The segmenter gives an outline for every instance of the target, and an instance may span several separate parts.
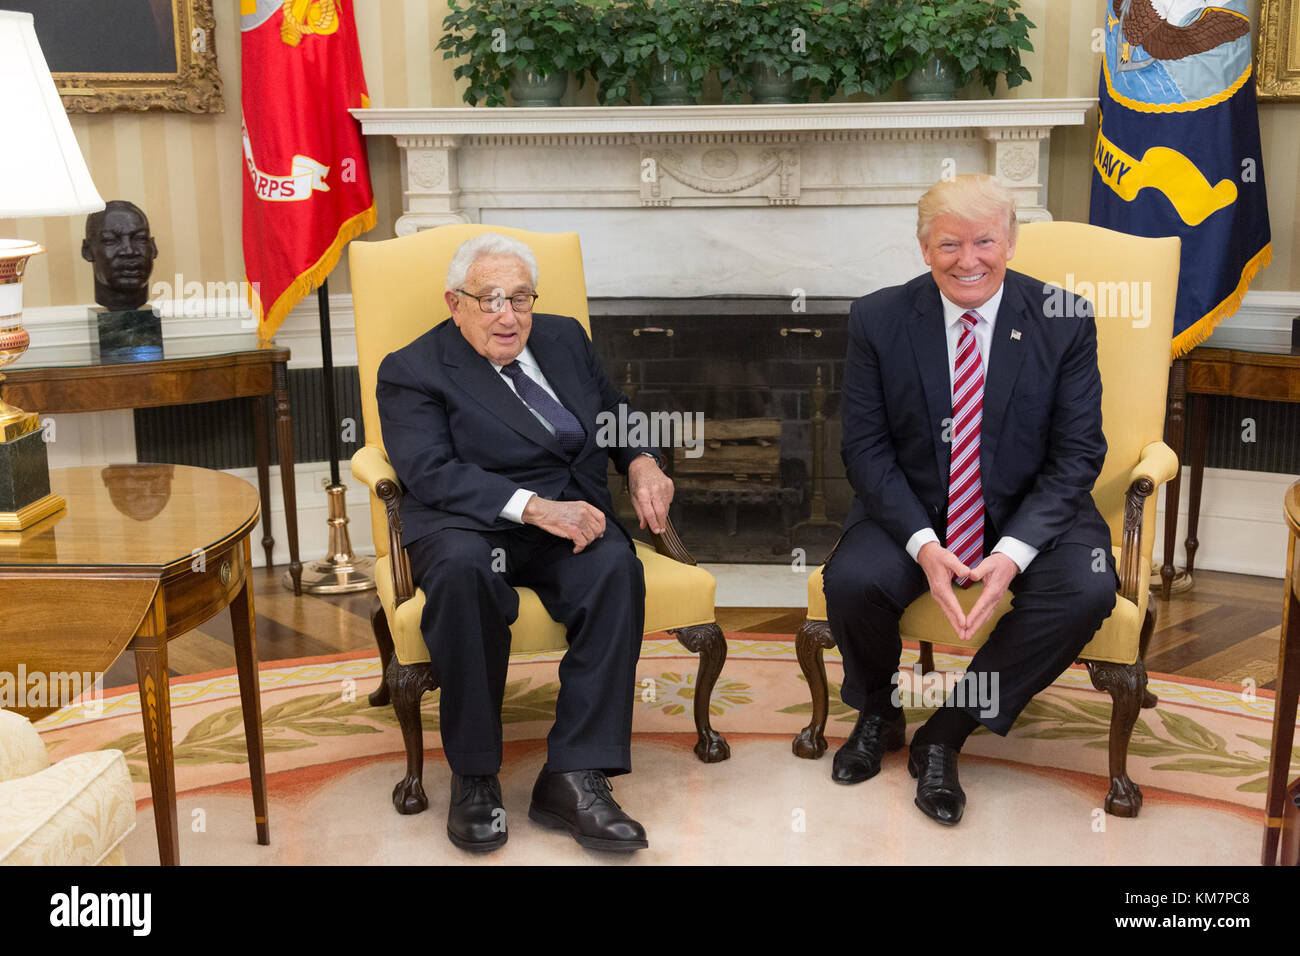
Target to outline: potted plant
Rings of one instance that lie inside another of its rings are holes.
[[[1019,9],[1018,0],[886,0],[880,3],[878,33],[885,56],[892,57],[907,76],[907,86],[910,99],[950,99],[957,89],[978,79],[993,94],[1000,74],[1011,88],[1032,77],[1020,61],[1020,52],[1033,50],[1027,32],[1035,26]]]
[[[651,105],[683,105],[697,103],[702,95],[704,79],[715,65],[712,46],[705,37],[705,17],[710,5],[699,0],[635,0],[619,9],[618,20],[620,43],[628,73],[634,78],[643,99]]]
[[[444,59],[463,59],[454,71],[455,78],[470,80],[462,98],[471,105],[503,106],[508,90],[519,106],[558,106],[567,86],[570,72],[583,82],[591,23],[595,11],[580,0],[449,0],[449,13],[443,20],[444,34],[436,48],[444,51]]]
[[[595,83],[598,102],[604,106],[629,102],[635,80],[636,64],[624,48],[625,39],[634,26],[637,13],[636,7],[643,4],[644,0],[630,2],[593,1],[593,10],[580,41],[584,58]]]
[[[747,93],[758,103],[787,103],[808,98],[809,69],[811,64],[810,48],[815,42],[814,10],[821,4],[804,0],[713,0],[705,14],[705,32],[709,46],[717,63],[726,101],[738,101]],[[828,79],[829,71],[822,65],[818,72]]]

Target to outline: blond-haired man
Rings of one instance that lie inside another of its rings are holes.
[[[970,175],[935,184],[919,201],[917,236],[929,273],[856,300],[850,311],[850,338],[843,384],[843,458],[855,497],[841,540],[824,567],[829,622],[844,659],[843,702],[861,712],[847,743],[835,754],[832,778],[847,785],[878,774],[883,754],[905,743],[905,723],[898,694],[899,618],[909,603],[929,589],[961,642],[968,640],[987,621],[1008,587],[1014,604],[972,659],[962,682],[916,733],[910,745],[908,769],[918,780],[916,804],[927,816],[947,826],[960,822],[967,801],[957,775],[957,757],[967,736],[980,725],[1004,736],[1026,703],[1069,665],[1114,607],[1117,582],[1106,526],[1090,496],[1105,455],[1095,325],[1090,305],[1071,296],[1063,310],[1043,283],[1007,269],[1017,241],[1014,198],[990,176]],[[953,590],[982,580],[983,592],[969,614],[963,612]]]

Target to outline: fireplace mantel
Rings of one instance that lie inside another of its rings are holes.
[[[393,136],[401,152],[403,213],[395,225],[398,236],[452,222],[498,223],[549,231],[577,230],[582,236],[591,295],[628,295],[629,263],[635,274],[635,294],[676,296],[729,292],[781,294],[809,286],[806,294],[853,295],[917,271],[919,257],[912,237],[915,201],[932,182],[956,172],[990,172],[1014,191],[1021,221],[1048,219],[1040,173],[1046,166],[1052,128],[1083,125],[1095,98],[771,105],[724,105],[633,107],[354,109],[366,135]],[[700,279],[700,262],[709,262],[712,277]]]

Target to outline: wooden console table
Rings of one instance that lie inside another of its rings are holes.
[[[1300,403],[1300,356],[1285,351],[1197,348],[1174,363],[1171,371],[1169,408],[1166,440],[1180,460],[1190,465],[1187,539],[1185,543],[1187,559],[1186,573],[1191,576],[1199,542],[1197,536],[1208,420],[1208,396],[1225,396],[1279,402]],[[1174,560],[1181,478],[1177,476],[1167,486],[1165,516],[1161,598],[1169,600],[1175,573]],[[1185,436],[1191,435],[1186,457],[1183,453]]]
[[[254,399],[253,426],[262,517],[262,540],[267,567],[271,567],[274,543],[270,523],[268,404],[273,398],[293,593],[301,596],[302,567],[299,556],[292,428],[287,379],[288,348],[259,348],[254,334],[244,336],[165,341],[165,360],[118,364],[95,364],[89,361],[60,363],[39,367],[23,364],[34,360],[30,353],[6,370],[5,397],[10,404],[41,415],[180,405],[240,398]]]
[[[258,495],[249,483],[219,471],[164,464],[136,464],[51,470],[51,489],[65,499],[67,508],[20,532],[0,532],[0,672],[33,674],[88,673],[101,676],[124,650],[134,650],[159,852],[162,865],[179,864],[179,842],[167,648],[168,642],[197,627],[226,608],[230,609],[258,844],[269,844],[269,833],[249,536],[259,517]],[[62,699],[51,706],[15,708],[33,720],[71,702]]]

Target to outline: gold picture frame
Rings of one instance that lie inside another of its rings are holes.
[[[225,110],[222,85],[216,58],[213,0],[112,0],[108,3],[82,3],[74,7],[75,0],[59,0],[68,6],[52,7],[49,0],[11,0],[2,6],[34,13],[37,33],[65,107],[69,113],[157,110],[196,113],[219,113]],[[159,53],[173,72],[144,72],[151,66],[158,70],[158,62],[133,61],[130,44],[114,43],[115,31],[118,37],[148,40],[157,61]],[[91,70],[61,70],[89,52],[97,58]],[[123,11],[129,11],[147,28],[124,33]],[[88,52],[87,34],[106,39]],[[75,15],[76,31],[63,29]],[[170,49],[165,43],[168,27],[172,33]],[[120,64],[121,70],[105,71],[105,67]],[[93,18],[104,16],[102,25]]]
[[[1300,0],[1261,0],[1260,8],[1256,78],[1257,97],[1261,101],[1300,101]]]

